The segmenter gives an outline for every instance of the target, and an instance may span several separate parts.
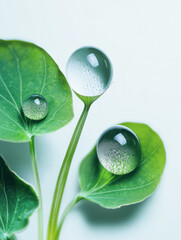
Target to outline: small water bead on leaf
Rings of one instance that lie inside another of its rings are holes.
[[[138,165],[140,161],[141,155],[141,146],[138,138],[134,132],[130,129],[124,126],[117,125],[108,129],[102,134],[97,143],[97,152],[98,158],[103,167],[110,172],[114,174],[121,175],[123,175],[132,172]]]
[[[67,69],[66,69],[68,81],[72,89],[77,93],[82,96],[92,97],[99,96],[105,92],[109,86],[111,82],[112,78],[112,67],[110,62],[107,56],[101,51],[95,48],[91,47],[83,47],[74,52],[69,59],[67,65]]]
[[[35,94],[27,97],[23,102],[23,107],[22,105],[24,115],[28,118],[32,120],[41,120],[45,118],[47,116],[48,112],[49,109],[47,100],[42,96],[37,94]]]

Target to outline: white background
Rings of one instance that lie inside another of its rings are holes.
[[[72,52],[81,46],[92,45],[102,49],[111,59],[114,69],[114,81],[109,89],[92,107],[77,149],[71,168],[64,198],[63,207],[73,198],[78,191],[78,169],[80,161],[91,149],[102,131],[114,124],[126,121],[144,122],[150,125],[154,130],[158,132],[165,144],[167,155],[167,162],[161,182],[156,192],[143,203],[115,210],[106,210],[87,202],[83,202],[77,205],[67,218],[61,234],[61,240],[98,240],[102,239],[107,240],[146,240],[171,240],[181,240],[181,234],[181,134],[181,40],[181,0],[175,0],[97,0],[0,0],[0,39],[19,39],[32,42],[44,48],[55,60],[64,74],[67,59]],[[70,138],[82,109],[83,105],[74,95],[74,107],[75,117],[66,127],[56,132],[37,138],[36,143],[44,201],[45,221],[47,223],[50,205],[57,175]],[[15,144],[0,142],[0,152],[5,158],[11,168],[27,181],[34,184],[29,153],[28,144]],[[28,228],[17,235],[19,240],[29,240],[36,239],[36,213],[31,218]]]

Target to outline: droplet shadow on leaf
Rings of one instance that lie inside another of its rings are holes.
[[[98,205],[88,201],[83,200],[79,205],[77,210],[82,212],[82,213],[86,218],[89,223],[93,225],[109,225],[122,224],[133,220],[138,217],[139,214],[147,207],[151,198],[150,196],[149,198],[144,201],[140,203],[122,207],[117,209],[108,209],[101,207]]]

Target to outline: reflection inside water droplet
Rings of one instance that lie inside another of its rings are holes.
[[[100,96],[109,86],[112,79],[112,67],[110,62],[106,55],[104,53],[97,49],[92,47],[85,47],[79,49],[72,54],[68,61],[67,66],[66,73],[67,71],[67,78],[71,87],[74,91],[80,95],[85,96],[91,97],[96,96]]]
[[[118,125],[113,127],[112,127],[105,131],[101,136],[98,141],[97,146],[97,152],[98,158],[103,167],[110,172],[114,174],[121,175],[129,173],[135,169],[138,165],[141,157],[141,146],[138,138],[134,132],[128,128],[123,126]]]
[[[48,112],[49,109],[47,100],[42,96],[37,94],[35,94],[27,97],[23,102],[23,107],[22,105],[24,115],[28,118],[32,120],[41,120],[45,118],[47,116]]]

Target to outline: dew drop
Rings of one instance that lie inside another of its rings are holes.
[[[110,172],[117,175],[123,175],[132,172],[138,165],[140,161],[141,155],[141,146],[138,138],[134,132],[130,129],[124,126],[118,125],[117,125],[106,130],[100,137],[97,143],[97,152],[98,158],[103,167]]]
[[[35,94],[27,97],[23,102],[22,107],[24,115],[28,118],[32,120],[41,120],[45,118],[47,116],[48,112],[49,109],[47,100],[42,96],[37,94]]]
[[[68,61],[66,70],[67,74],[67,78],[70,85],[73,90],[77,93],[82,96],[92,97],[99,96],[105,92],[109,86],[111,82],[112,78],[112,67],[110,62],[107,56],[101,51],[95,48],[91,47],[83,47],[74,52],[70,57]]]

